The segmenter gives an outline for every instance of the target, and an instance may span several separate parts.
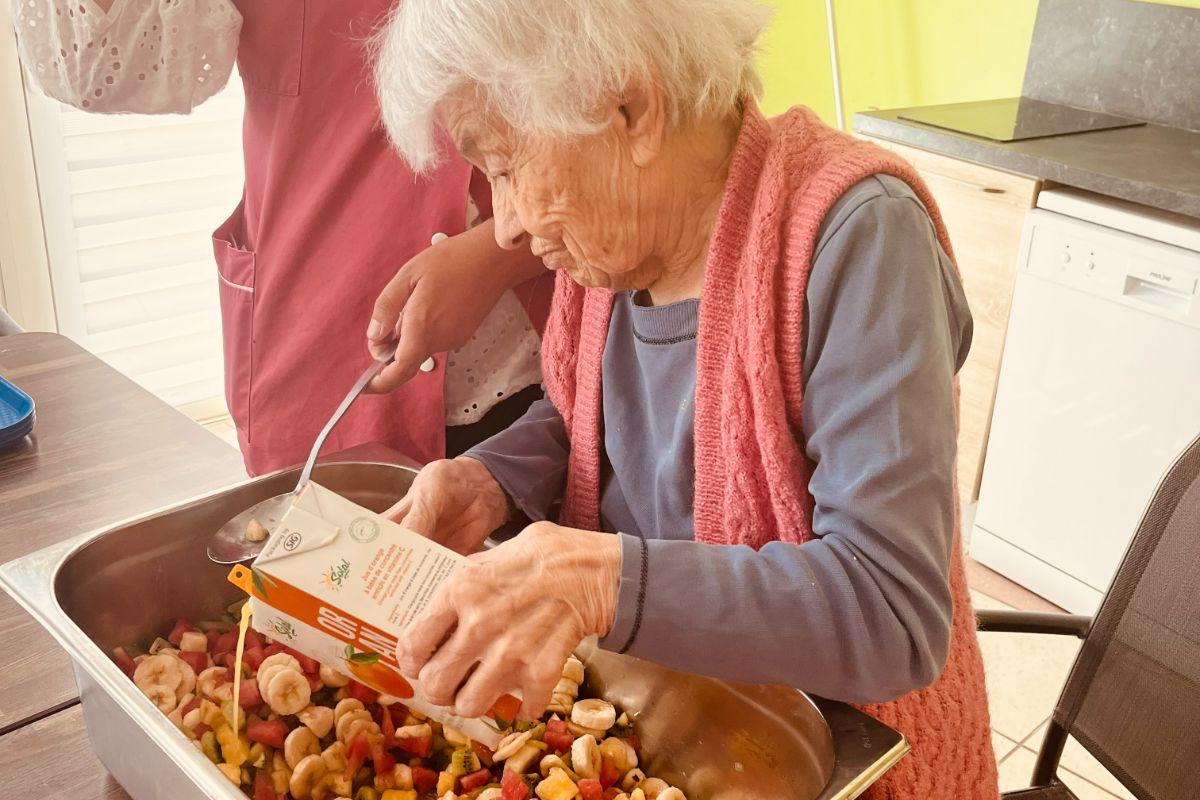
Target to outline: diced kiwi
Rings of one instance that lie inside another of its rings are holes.
[[[480,763],[478,757],[471,748],[460,748],[455,750],[451,756],[450,762],[446,771],[456,776],[461,776],[469,774],[480,769]]]
[[[220,762],[220,757],[217,748],[217,742],[216,737],[213,731],[209,730],[204,733],[200,739],[201,751],[215,764]]]
[[[366,786],[361,786],[355,795],[354,800],[380,800],[380,793],[374,788]]]
[[[226,633],[234,629],[234,625],[230,620],[221,619],[219,620],[205,620],[197,622],[196,627],[200,630],[206,633],[211,630],[215,630],[219,633]]]

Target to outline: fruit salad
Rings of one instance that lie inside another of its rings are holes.
[[[574,656],[567,661],[543,721],[519,724],[497,717],[495,722],[507,733],[494,750],[406,708],[399,698],[377,692],[345,673],[370,667],[370,654],[352,653],[337,666],[321,664],[249,628],[246,633],[240,674],[235,675],[239,601],[222,619],[198,622],[179,619],[165,638],[156,638],[144,654],[122,646],[112,651],[115,660],[137,686],[230,781],[255,800],[626,800],[686,800],[682,791],[639,770],[639,742],[627,714],[600,698],[580,698],[585,666]],[[239,681],[239,709],[234,709],[234,680]]]

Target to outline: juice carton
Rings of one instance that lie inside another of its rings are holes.
[[[509,695],[498,701],[489,718],[463,719],[423,698],[419,682],[400,676],[395,658],[397,638],[429,602],[435,590],[450,575],[468,559],[362,507],[311,481],[286,513],[252,567],[235,566],[229,579],[249,594],[254,628],[275,640],[382,693],[396,697],[409,708],[457,729],[491,748],[498,745],[504,720],[512,720],[521,702]]]

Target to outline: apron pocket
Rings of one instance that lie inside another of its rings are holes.
[[[237,56],[238,69],[247,87],[278,95],[293,96],[299,95],[304,37],[304,22],[307,0],[240,0],[237,4],[243,18]]]
[[[219,232],[212,237],[218,272],[219,294],[222,325],[225,395],[230,415],[246,443],[250,441],[250,400],[253,369],[253,325],[255,257],[254,252],[239,248]]]

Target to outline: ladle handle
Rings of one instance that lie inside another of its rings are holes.
[[[390,348],[368,367],[355,383],[318,435],[311,450],[293,494],[298,495],[309,481],[319,453],[329,434],[362,391],[394,358],[397,344],[393,343]]]

